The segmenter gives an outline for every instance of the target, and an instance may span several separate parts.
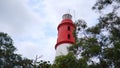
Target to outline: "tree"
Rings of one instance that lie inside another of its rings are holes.
[[[38,64],[37,68],[53,68],[52,65],[51,63],[50,65],[50,61],[46,61],[40,60],[42,61],[37,62]]]
[[[99,33],[100,32],[99,34],[103,32],[109,33],[106,35],[104,35],[102,39],[104,39],[100,41],[102,47],[104,47],[102,51],[103,53],[102,62],[104,59],[104,61],[109,68],[111,67],[118,68],[120,67],[120,54],[119,56],[120,50],[120,16],[118,15],[119,11],[118,8],[119,10],[120,4],[120,0],[98,0],[95,5],[94,8],[94,10],[96,10],[100,11],[105,9],[106,8],[108,7],[106,6],[111,6],[112,10],[112,11],[106,14],[100,16],[99,21],[99,23],[94,27],[98,27],[100,29]]]
[[[120,4],[120,0],[96,0],[96,2],[92,8],[92,9],[96,10],[100,10],[99,11],[104,9],[108,7],[106,6],[111,6],[112,9],[113,7],[113,9],[117,7],[120,7],[119,2]]]
[[[9,36],[5,33],[0,32],[0,67],[3,68],[12,68],[17,65],[20,65],[17,63],[21,60],[21,56],[18,54],[16,54],[14,53],[16,49],[13,45],[13,40],[9,37],[11,36]]]
[[[94,67],[107,68],[111,68],[111,67],[115,68],[119,68],[120,67],[119,63],[120,65],[120,54],[119,56],[120,50],[120,17],[116,14],[118,13],[117,11],[119,8],[120,0],[98,0],[94,7],[92,8],[95,9],[99,11],[103,10],[106,6],[111,5],[113,4],[113,9],[111,12],[104,15],[101,15],[99,19],[99,23],[97,24],[96,25],[96,26],[88,28],[87,31],[87,32],[92,34],[93,35],[93,39],[91,38],[87,39],[88,40],[90,39],[90,41],[88,42],[85,40],[84,45],[82,45],[84,43],[80,41],[81,43],[77,45],[81,45],[81,47],[82,48],[84,47],[86,49],[82,49],[83,51],[81,54],[83,59],[84,58],[87,57],[87,63],[91,58],[96,57],[98,57],[96,58],[100,60],[98,61],[100,62],[96,63],[92,60],[92,64],[88,65],[93,68]],[[94,44],[96,41],[97,46],[97,48]],[[114,4],[112,3],[117,2],[117,4]],[[90,43],[88,45],[85,43]],[[92,45],[93,45],[93,47],[89,47]],[[91,41],[92,44],[90,44]],[[78,49],[77,50],[78,52]]]
[[[76,67],[77,65],[77,61],[75,57],[75,55],[74,57],[72,53],[67,54],[69,55],[64,56],[60,56],[56,57],[55,63],[53,64],[53,68],[75,68],[73,67],[78,68]]]

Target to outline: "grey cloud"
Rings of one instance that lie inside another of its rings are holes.
[[[18,33],[16,32],[21,33],[23,30],[24,32],[24,27],[28,25],[28,24],[32,24],[30,23],[34,21],[31,21],[35,18],[32,18],[32,16],[22,2],[21,2],[17,0],[0,0],[0,24],[1,24],[0,28],[3,28],[1,29],[0,30],[0,31],[4,31],[4,30],[9,33],[9,32]],[[9,26],[7,28],[4,26]]]

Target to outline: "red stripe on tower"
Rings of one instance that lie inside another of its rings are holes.
[[[66,47],[68,47],[75,43],[75,39],[73,35],[73,31],[75,30],[75,25],[73,23],[72,19],[72,15],[68,14],[64,14],[62,17],[63,19],[59,25],[58,26],[58,36],[56,46],[55,44],[56,54],[57,56],[62,55],[66,55],[67,53],[63,52],[68,50],[64,50],[68,48]],[[63,44],[64,44],[64,45],[63,46]],[[61,50],[62,50],[62,51],[61,52]]]

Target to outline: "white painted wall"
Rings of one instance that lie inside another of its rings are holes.
[[[64,43],[59,45],[58,45],[56,49],[56,56],[65,55],[69,54],[68,53],[68,47],[72,46],[72,44],[68,43]]]

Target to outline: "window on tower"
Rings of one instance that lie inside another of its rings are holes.
[[[70,26],[68,26],[68,31],[70,31]]]
[[[68,34],[68,39],[70,39],[70,34]]]

